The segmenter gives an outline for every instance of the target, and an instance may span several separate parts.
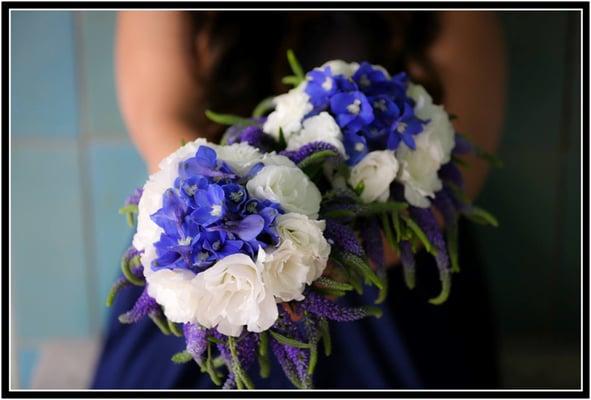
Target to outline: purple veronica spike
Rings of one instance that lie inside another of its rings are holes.
[[[143,188],[136,188],[131,195],[127,198],[125,202],[125,206],[132,205],[138,205],[141,197],[143,193]]]
[[[327,239],[344,250],[358,256],[363,256],[364,252],[362,247],[353,229],[345,225],[337,223],[330,219],[327,219],[326,224],[326,228],[324,234]]]
[[[207,330],[198,326],[194,324],[188,323],[183,324],[183,331],[186,343],[186,349],[191,355],[195,361],[200,362],[203,354],[207,348]]]
[[[242,366],[246,370],[251,365],[252,365],[256,357],[256,352],[259,341],[259,337],[257,334],[249,333],[242,336],[237,343],[237,349],[238,357]]]
[[[384,267],[384,252],[382,239],[380,225],[377,218],[369,218],[362,221],[361,236],[363,239],[363,244],[365,251],[370,259],[373,261],[378,268]]]
[[[458,211],[455,204],[453,199],[446,189],[443,189],[436,193],[433,203],[442,214],[446,225],[453,224],[457,223]]]
[[[453,154],[458,155],[460,155],[474,152],[474,148],[472,144],[466,139],[461,135],[456,134],[455,137],[455,145],[453,149]]]
[[[236,382],[234,372],[230,370],[225,382],[224,383],[222,387],[223,390],[227,390],[236,389]]]
[[[311,291],[309,291],[302,303],[302,307],[311,313],[324,318],[341,322],[345,322],[358,320],[373,314],[366,308],[358,307],[345,307],[325,298],[322,296]]]
[[[271,348],[276,358],[283,370],[285,374],[295,386],[300,386],[301,382],[296,366],[293,363],[287,353],[286,346],[282,345],[273,339],[270,342]]]
[[[432,209],[424,208],[410,207],[410,214],[413,219],[424,232],[437,251],[436,262],[440,272],[448,271],[449,265],[449,259],[445,242],[434,215],[431,210]]]
[[[438,176],[444,181],[448,181],[454,184],[460,188],[463,188],[463,180],[461,172],[457,166],[453,162],[449,162],[441,167],[438,172]]]
[[[119,318],[120,322],[125,323],[134,323],[138,321],[142,318],[146,316],[151,312],[156,311],[160,308],[154,299],[148,295],[148,291],[146,287],[136,302],[131,310],[123,314]]]
[[[123,257],[124,257],[126,262],[130,264],[131,260],[137,256],[139,256],[144,252],[141,252],[136,249],[132,246],[126,250],[126,251]],[[143,266],[141,263],[136,265],[131,265],[130,268],[131,273],[139,279],[144,279],[143,272]]]
[[[303,382],[307,379],[307,373],[309,362],[309,358],[308,353],[306,350],[289,346],[287,345],[283,345],[284,350],[287,357],[291,362],[294,368],[299,380]]]
[[[302,146],[297,150],[288,151],[284,151],[280,152],[280,155],[286,156],[292,161],[297,164],[306,158],[313,154],[317,152],[329,150],[339,154],[339,153],[335,146],[325,142],[319,141],[308,143]]]

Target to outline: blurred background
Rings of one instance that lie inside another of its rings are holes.
[[[129,140],[118,110],[113,75],[113,44],[116,13],[112,11],[11,11],[11,258],[11,388],[84,388],[89,383],[107,311],[103,301],[119,269],[119,257],[133,234],[118,210],[127,195],[147,178],[145,166]],[[496,318],[503,388],[577,388],[580,383],[580,231],[581,227],[580,132],[580,17],[578,12],[499,12],[507,43],[509,67],[508,96],[504,136],[499,155],[504,161],[504,169],[493,170],[478,203],[496,214],[502,225],[497,229],[478,229]]]

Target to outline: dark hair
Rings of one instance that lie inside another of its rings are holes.
[[[371,63],[382,65],[391,72],[408,71],[413,80],[423,84],[436,100],[440,100],[442,93],[440,82],[425,53],[438,33],[437,15],[431,12],[400,12],[366,11],[354,12],[332,11],[328,12],[304,11],[293,12],[247,11],[238,12],[224,11],[220,12],[194,12],[193,16],[196,32],[196,44],[197,58],[202,66],[198,74],[202,82],[201,104],[197,106],[201,113],[208,108],[218,112],[248,115],[256,104],[263,98],[286,91],[287,87],[281,84],[281,78],[291,73],[286,58],[286,49],[293,49],[304,69],[308,70],[331,59],[343,59],[347,61],[357,61],[366,60]],[[203,118],[200,127],[210,134],[218,134],[220,129]],[[408,66],[412,62],[421,68],[421,76],[413,76]]]

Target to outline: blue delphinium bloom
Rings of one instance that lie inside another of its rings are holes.
[[[367,139],[363,136],[357,133],[350,131],[345,131],[343,134],[343,141],[346,152],[349,158],[346,160],[348,165],[354,165],[361,161],[369,151],[368,148]]]
[[[163,196],[163,206],[150,217],[164,231],[155,246],[157,256],[151,267],[155,270],[166,268],[172,269],[181,268],[199,272],[214,264],[219,260],[231,254],[243,253],[255,258],[259,249],[278,244],[279,237],[275,227],[276,216],[284,212],[278,204],[268,200],[262,201],[250,199],[245,187],[246,181],[260,171],[262,164],[253,166],[242,178],[226,163],[218,159],[214,150],[202,145],[193,157],[179,163],[179,176],[175,181],[174,186],[166,191]]]
[[[337,92],[337,84],[329,66],[322,69],[317,68],[309,72],[306,76],[307,82],[305,91],[310,98],[310,102],[314,107],[314,111],[319,112],[326,109],[328,107],[331,96]]]
[[[423,121],[417,118],[414,112],[414,108],[410,101],[405,101],[398,109],[398,113],[394,117],[388,133],[388,137],[387,148],[394,151],[398,146],[401,140],[411,149],[415,149],[416,145],[413,137],[423,131]]]
[[[381,69],[377,68],[366,62],[363,62],[352,76],[353,81],[356,83],[361,91],[368,95],[383,94],[387,93],[388,94],[393,95],[396,89],[397,81],[394,81],[388,77],[386,73]]]
[[[330,105],[331,111],[335,118],[338,124],[341,128],[351,132],[356,132],[373,122],[374,118],[373,110],[365,95],[359,91],[339,93],[333,96],[330,101]]]

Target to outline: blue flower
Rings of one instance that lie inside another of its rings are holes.
[[[224,216],[226,212],[225,195],[224,191],[221,186],[214,184],[210,184],[207,188],[198,190],[195,194],[195,200],[198,207],[189,216],[197,223],[204,226],[208,226],[221,220]]]
[[[391,150],[395,150],[398,146],[401,140],[410,148],[414,150],[416,147],[414,139],[414,136],[423,131],[423,121],[416,117],[413,106],[409,101],[405,101],[395,117],[393,122],[390,127],[388,134],[387,147]]]
[[[325,67],[324,69],[318,68],[311,71],[306,75],[307,83],[305,89],[305,91],[310,98],[311,103],[318,112],[327,108],[331,97],[337,90],[337,85],[329,67]]]
[[[374,119],[374,114],[372,108],[364,94],[359,91],[353,91],[345,93],[339,93],[333,96],[330,101],[331,110],[338,124],[341,128],[349,131],[356,132],[371,123]]]
[[[180,268],[192,270],[197,273],[212,265],[220,259],[232,254],[241,253],[256,257],[259,248],[277,244],[279,240],[275,227],[276,216],[284,212],[278,204],[268,200],[250,199],[245,186],[246,181],[259,172],[263,165],[261,162],[255,165],[243,176],[238,176],[232,168],[222,160],[218,160],[215,151],[208,147],[202,145],[193,157],[179,164],[179,174],[172,187],[164,193],[162,207],[150,217],[164,231],[155,245],[157,257],[150,267],[155,270],[163,268]]]
[[[345,131],[343,135],[344,139],[344,144],[346,152],[349,158],[347,160],[347,164],[354,165],[358,163],[369,152],[368,147],[367,141],[365,137],[355,132],[349,131]]]

